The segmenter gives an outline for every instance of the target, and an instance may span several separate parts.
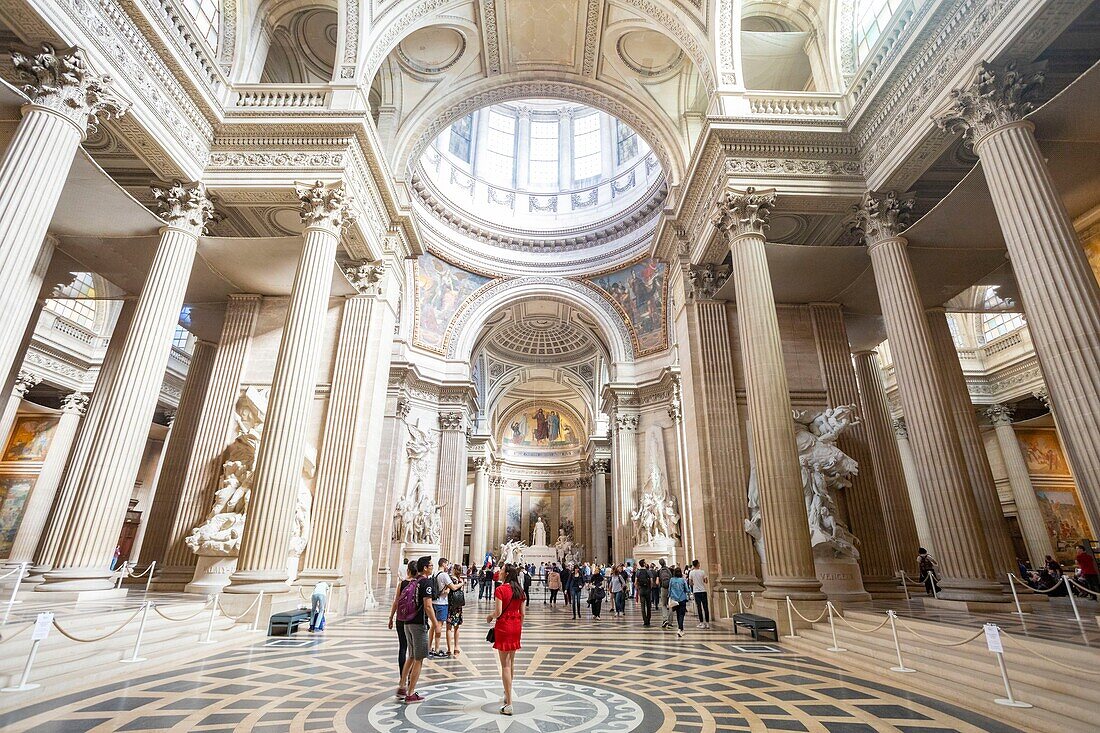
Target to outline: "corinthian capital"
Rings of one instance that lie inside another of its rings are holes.
[[[913,204],[913,197],[909,195],[899,195],[896,191],[880,192],[867,191],[860,204],[853,207],[854,215],[851,224],[852,231],[864,237],[869,247],[900,235],[909,226]]]
[[[375,295],[380,292],[382,280],[387,266],[381,262],[373,262],[366,260],[361,260],[350,264],[344,267],[345,276],[351,285],[362,295]]]
[[[203,183],[199,182],[185,183],[175,179],[167,188],[151,187],[152,193],[157,202],[160,216],[172,227],[185,230],[197,236],[205,232],[207,223],[220,219],[214,208],[214,204]]]
[[[13,395],[21,399],[35,386],[41,382],[41,377],[21,369],[18,373],[13,386]]]
[[[58,51],[50,44],[43,44],[40,53],[29,56],[14,51],[10,55],[17,75],[27,82],[22,88],[34,104],[60,114],[71,121],[85,135],[102,119],[123,116],[131,105],[110,90],[111,78],[106,75],[97,75],[88,68],[81,49],[72,47]]]
[[[628,431],[636,431],[639,425],[640,419],[638,415],[628,414],[623,414],[616,416],[615,421],[616,428],[619,432]]]
[[[729,265],[704,264],[706,265],[693,266],[686,272],[692,298],[698,300],[708,300],[713,298],[715,293],[726,283],[730,273]]]
[[[75,392],[68,395],[63,399],[61,408],[63,412],[75,414],[80,416],[84,415],[88,405],[89,399],[87,394],[79,392]]]
[[[1011,425],[1014,413],[1014,409],[1009,406],[1001,404],[993,404],[985,410],[985,414],[994,426],[1003,425]]]
[[[329,229],[338,234],[343,227],[354,221],[354,214],[351,210],[352,199],[347,195],[342,183],[327,185],[320,181],[310,184],[295,184],[295,191],[301,203],[301,219],[306,226],[321,226]]]
[[[1014,62],[1002,66],[982,62],[976,68],[970,82],[965,87],[951,91],[949,102],[932,116],[939,128],[954,132],[961,131],[966,139],[973,141],[1002,126],[1021,120],[1034,107],[1030,100],[1044,82],[1045,63],[1033,64],[1021,68]]]
[[[908,439],[908,429],[904,417],[893,420],[893,427],[897,438],[902,439]]]
[[[457,431],[463,429],[463,417],[462,412],[445,412],[439,413],[440,429],[445,430]]]
[[[711,221],[722,235],[728,238],[750,233],[763,235],[768,228],[771,211],[777,201],[777,194],[774,188],[762,189],[751,187],[742,190],[728,186],[716,201],[716,211]]]

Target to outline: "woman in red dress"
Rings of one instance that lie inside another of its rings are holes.
[[[504,715],[512,715],[512,686],[515,652],[521,648],[521,635],[525,609],[525,598],[522,586],[519,581],[519,567],[508,564],[503,571],[503,582],[495,591],[495,609],[487,618],[487,623],[495,623],[495,636],[494,647],[498,652],[501,669],[501,677],[504,690],[504,704],[499,711]]]

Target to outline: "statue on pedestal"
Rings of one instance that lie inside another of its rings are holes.
[[[533,531],[532,547],[547,547],[547,531],[546,526],[541,516],[537,520],[536,524]]]
[[[398,499],[394,513],[393,541],[407,544],[436,545],[440,542],[442,525],[441,508],[424,487],[423,471],[426,458],[431,451],[434,443],[430,431],[420,429],[419,422],[414,425],[405,422],[411,436],[406,443],[406,450],[410,463],[410,475],[411,489]]]
[[[669,495],[659,465],[654,461],[651,466],[650,474],[639,501],[639,508],[630,514],[634,524],[635,540],[640,545],[669,544],[679,538],[679,515],[673,498]]]

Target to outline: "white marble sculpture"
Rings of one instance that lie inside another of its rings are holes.
[[[500,547],[500,563],[505,565],[510,564],[519,564],[522,560],[524,551],[528,549],[525,543],[519,540],[513,540],[503,543]]]
[[[858,473],[858,463],[838,448],[836,442],[842,432],[857,422],[854,405],[831,408],[812,414],[808,411],[793,411],[793,420],[811,543],[817,556],[827,554],[835,558],[858,559],[857,540],[839,519],[836,501],[836,492],[851,485],[851,478]],[[750,456],[751,468],[748,489],[749,518],[745,522],[745,530],[753,537],[760,556],[764,561],[764,542],[761,530],[761,515],[759,491],[757,484],[755,460]]]
[[[674,541],[679,538],[679,516],[674,499],[669,493],[660,467],[654,459],[651,465],[650,475],[642,491],[638,509],[630,513],[633,521],[636,542],[640,545],[653,545]]]
[[[565,528],[559,529],[559,535],[554,545],[555,555],[559,564],[563,567],[567,567],[580,563],[583,556],[583,546],[575,544],[572,538],[566,534]]]
[[[393,540],[407,544],[424,545],[436,545],[440,542],[442,522],[441,508],[425,487],[423,477],[427,456],[431,451],[434,443],[430,431],[422,430],[418,424],[406,423],[410,436],[406,443],[406,451],[411,465],[410,478],[411,488],[398,500],[394,513],[394,527]]]
[[[541,516],[538,518],[532,533],[532,547],[547,547],[547,528]]]

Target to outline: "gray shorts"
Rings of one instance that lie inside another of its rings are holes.
[[[428,657],[429,650],[428,629],[426,625],[414,623],[406,623],[403,628],[408,646],[408,653],[411,658],[417,660],[422,660]]]

